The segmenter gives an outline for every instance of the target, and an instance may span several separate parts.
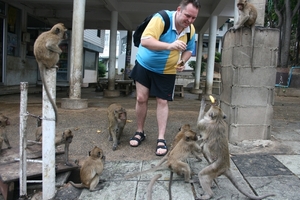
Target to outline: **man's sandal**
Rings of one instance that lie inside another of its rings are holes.
[[[167,146],[166,145],[166,140],[162,139],[157,139],[157,144],[160,143],[164,143],[164,145],[157,145],[156,150],[156,155],[159,156],[163,156],[167,154],[168,150]],[[159,149],[166,149],[166,152],[162,154],[158,154],[157,151]]]
[[[130,142],[131,141],[133,140],[138,142],[138,144],[136,145],[132,145],[130,144],[131,147],[138,147],[141,143],[144,139],[145,141],[146,135],[143,133],[145,132],[136,132],[132,138],[130,138]],[[137,135],[140,136],[140,139],[136,137]]]

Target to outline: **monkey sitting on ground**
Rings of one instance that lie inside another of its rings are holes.
[[[8,148],[9,150],[11,147],[11,146],[7,137],[6,131],[5,129],[7,125],[10,125],[9,118],[4,115],[1,112],[0,115],[0,152],[1,152],[3,141],[4,141]]]
[[[50,94],[49,88],[45,80],[46,73],[46,69],[55,68],[59,68],[55,65],[59,62],[60,55],[62,52],[58,45],[64,40],[67,39],[67,30],[64,25],[65,24],[59,23],[58,23],[51,28],[51,30],[44,32],[40,35],[39,35],[34,44],[34,54],[39,67],[40,75],[45,90],[49,100],[53,107],[55,114],[55,120],[57,123],[57,107],[53,99]]]
[[[236,30],[243,26],[251,28],[252,35],[251,36],[251,47],[250,64],[252,72],[253,72],[254,68],[253,67],[253,55],[254,47],[255,29],[255,24],[257,17],[257,10],[253,4],[247,2],[247,0],[239,0],[237,4],[238,9],[239,13],[239,17],[237,22],[236,23],[230,30]]]
[[[56,147],[63,144],[65,145],[64,148],[64,156],[65,164],[68,166],[72,166],[71,162],[70,164],[69,161],[69,147],[70,143],[72,143],[73,136],[74,136],[71,130],[69,129],[65,129],[61,134],[60,132],[55,135],[55,147]],[[35,142],[30,140],[27,142],[36,143],[42,144],[42,126],[38,126],[40,127],[37,127],[35,135],[36,135],[36,139]]]
[[[211,189],[212,181],[218,177],[222,175],[226,176],[239,191],[246,196],[251,199],[262,199],[271,196],[275,196],[274,194],[270,194],[262,196],[257,196],[249,194],[240,186],[230,170],[230,159],[228,143],[227,134],[227,125],[225,121],[226,116],[223,112],[219,107],[215,105],[211,105],[210,109],[204,114],[205,104],[205,98],[203,98],[201,102],[200,110],[198,119],[197,126],[201,133],[203,140],[201,144],[202,149],[203,153],[208,159],[210,164],[206,167],[201,170],[198,174],[199,180],[204,193],[199,199],[209,199],[214,195]]]
[[[127,113],[125,109],[121,105],[117,104],[113,103],[115,104],[111,104],[107,109],[107,114],[109,125],[109,141],[113,140],[113,146],[112,150],[115,151],[117,147],[120,142],[120,138],[123,133],[123,130],[126,124],[127,117]]]
[[[83,164],[80,169],[80,178],[81,182],[80,184],[76,184],[71,181],[68,182],[77,188],[86,188],[90,190],[92,193],[92,191],[96,191],[101,189],[105,186],[103,186],[96,188],[100,180],[100,175],[102,174],[104,167],[105,157],[103,153],[103,150],[96,146],[89,152],[89,157],[86,158]]]

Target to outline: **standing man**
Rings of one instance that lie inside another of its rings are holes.
[[[198,0],[182,0],[176,11],[171,11],[165,10],[170,20],[170,25],[166,33],[162,34],[164,29],[165,22],[162,16],[157,13],[152,18],[142,34],[141,41],[136,58],[136,63],[131,73],[130,77],[135,81],[136,87],[136,113],[137,127],[136,132],[130,140],[130,144],[133,148],[139,146],[146,136],[144,132],[144,125],[147,113],[149,95],[156,97],[157,107],[156,113],[158,125],[158,135],[156,151],[156,156],[162,156],[166,154],[168,150],[164,137],[169,113],[168,101],[173,101],[176,73],[178,71],[183,71],[185,62],[188,61],[192,54],[195,43],[195,29],[192,23],[194,22],[198,14],[200,7]],[[188,35],[190,36],[190,40],[188,40]]]

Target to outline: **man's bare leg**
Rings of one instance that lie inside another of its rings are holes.
[[[144,130],[144,125],[147,113],[148,106],[149,90],[149,89],[138,82],[136,82],[136,112],[137,128],[136,132],[143,132]],[[138,142],[134,140],[130,140],[130,145],[134,146],[138,145]],[[141,139],[142,138],[138,135],[134,136],[139,139]]]
[[[169,109],[168,105],[168,101],[160,98],[156,98],[157,102],[157,111],[156,111],[158,126],[158,139],[164,139],[168,117],[168,113]],[[160,155],[162,154],[162,155],[166,153],[167,151],[167,149],[159,148],[156,153]],[[160,142],[156,145],[164,145],[164,143]]]

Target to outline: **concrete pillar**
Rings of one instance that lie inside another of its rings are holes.
[[[81,99],[81,86],[82,82],[83,60],[83,42],[84,26],[85,12],[85,8],[86,0],[73,0],[73,13],[71,47],[71,55],[70,78],[70,87],[69,98],[63,98],[61,102],[61,107],[67,109],[83,109],[88,107],[88,103],[87,99]]]
[[[217,28],[217,16],[211,16],[210,20],[209,35],[208,54],[207,64],[206,73],[206,88],[205,93],[209,95],[210,94],[212,94],[213,84],[214,69],[215,57],[216,36]]]
[[[43,199],[52,199],[55,195],[56,190],[55,185],[55,129],[56,131],[55,113],[51,103],[43,86],[42,117],[42,140],[48,142],[44,142],[42,146],[42,176],[43,184],[42,182],[43,194]],[[56,102],[56,68],[53,68],[46,70],[47,75],[45,77],[45,81],[48,87],[50,94],[51,98]],[[59,121],[59,116],[58,119]]]
[[[253,60],[254,72],[251,71],[249,56],[251,51],[251,30],[248,28],[242,28],[236,31],[229,31],[224,35],[224,39],[222,55],[222,66],[221,70],[222,84],[220,98],[222,110],[228,115],[229,137],[229,142],[236,142],[244,140],[259,139],[270,139],[270,129],[273,112],[273,99],[275,87],[276,71],[279,41],[279,29],[260,28],[256,27],[254,49]]]
[[[199,32],[198,35],[197,50],[196,63],[195,76],[194,87],[191,91],[192,93],[197,94],[201,94],[202,92],[201,88],[200,90],[200,86],[201,68],[202,59],[203,43],[203,33]]]
[[[108,89],[106,90],[104,90],[104,97],[116,97],[120,96],[120,92],[119,90],[115,90],[115,77],[116,59],[116,55],[117,33],[118,13],[117,11],[112,11],[111,16],[111,23],[110,36],[109,55],[109,60],[108,79]]]

